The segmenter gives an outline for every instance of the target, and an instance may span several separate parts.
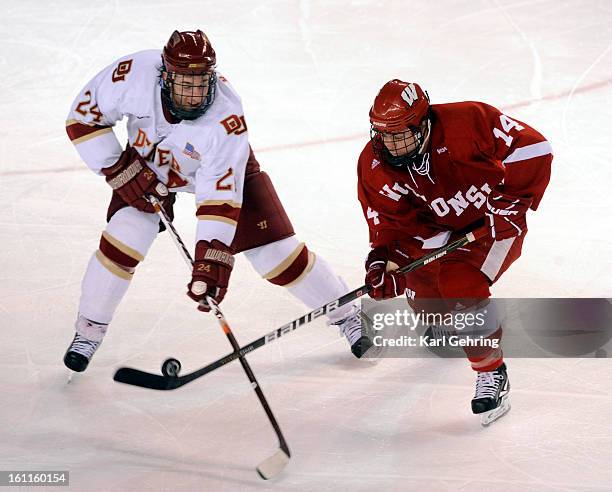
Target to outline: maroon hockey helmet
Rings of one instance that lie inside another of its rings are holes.
[[[167,71],[184,74],[201,74],[213,71],[216,64],[216,54],[207,36],[200,30],[195,31],[174,31],[167,43],[163,49],[162,58]]]
[[[404,168],[413,163],[416,158],[422,151],[428,136],[430,127],[429,116],[430,105],[427,93],[416,83],[405,82],[397,79],[393,79],[385,84],[378,93],[370,110],[369,115],[371,126],[371,138],[375,154],[383,160],[396,167]],[[393,135],[392,144],[384,145],[385,135]],[[387,145],[392,145],[391,151]]]
[[[214,102],[216,91],[216,54],[207,36],[200,30],[195,31],[174,31],[164,48],[162,52],[162,81],[162,99],[165,106],[173,116],[179,119],[192,120],[202,116]],[[180,101],[189,101],[182,105]]]

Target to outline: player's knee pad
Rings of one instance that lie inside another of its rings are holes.
[[[243,252],[255,269],[263,278],[276,285],[287,287],[291,286],[299,282],[312,268],[315,262],[315,257],[314,253],[310,252],[304,243],[300,243],[294,235],[287,238],[267,244],[263,246]]]
[[[453,318],[455,331],[461,336],[475,338],[490,337],[498,333],[501,338],[501,317],[497,304],[494,300],[488,299],[480,302],[479,304],[451,311]]]
[[[133,208],[129,207],[120,210],[113,216],[105,231],[102,233],[96,257],[101,264],[112,273],[122,278],[130,280],[135,268],[144,258],[158,232],[158,218],[154,215],[141,212]]]
[[[311,309],[319,307],[345,294],[348,290],[347,286],[333,271],[324,259],[316,256],[302,243],[297,240],[295,235],[263,246],[246,251],[245,255],[262,277],[274,284],[289,288],[289,292]],[[332,311],[328,316],[330,322],[335,322],[345,318],[355,310],[351,303]]]
[[[489,282],[485,275],[477,268],[467,263],[458,261],[441,262],[438,280],[438,285],[447,309],[453,316],[455,330],[461,336],[474,339],[493,336],[500,328],[501,322],[498,308],[495,302],[490,300]]]
[[[100,263],[113,273],[123,278],[126,278],[125,273],[129,274],[130,278],[139,262],[145,258],[140,253],[117,239],[106,231],[104,231],[101,236],[98,250],[96,252],[96,257]]]
[[[459,309],[463,309],[477,305],[490,297],[489,282],[485,275],[479,270],[473,266],[467,263],[458,261],[441,262],[438,278],[438,288],[447,305],[450,310]]]

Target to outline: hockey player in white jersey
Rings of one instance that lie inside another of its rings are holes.
[[[348,292],[346,286],[321,257],[317,257],[298,239],[267,174],[261,171],[249,144],[247,127],[240,98],[224,77],[216,71],[216,55],[206,35],[199,30],[193,32],[174,32],[163,50],[146,50],[122,57],[96,75],[79,93],[72,105],[67,122],[67,133],[79,154],[92,171],[104,177],[113,190],[107,214],[108,225],[102,233],[99,248],[92,256],[83,279],[75,335],[64,357],[65,365],[76,372],[84,371],[103,339],[115,312],[127,290],[138,263],[142,261],[163,225],[145,197],[150,194],[160,199],[171,217],[176,192],[194,193],[197,206],[197,228],[193,273],[186,294],[197,303],[210,296],[220,303],[227,291],[236,253],[243,252],[258,273],[269,282],[285,287],[312,310]],[[355,306],[348,305],[331,313],[329,322],[337,325],[348,340],[353,354],[359,358],[372,346],[369,337],[362,335],[360,318]],[[124,150],[113,132],[113,125],[127,117],[128,144]],[[199,304],[199,309],[207,310],[207,306]]]

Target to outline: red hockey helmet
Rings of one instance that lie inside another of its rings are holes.
[[[386,83],[381,89],[375,99],[369,113],[370,121],[373,127],[379,132],[390,133],[402,132],[410,128],[418,127],[429,112],[429,99],[427,95],[418,84],[405,82],[395,79]]]
[[[369,113],[371,128],[371,138],[375,154],[381,159],[396,167],[405,168],[414,162],[417,156],[423,151],[429,135],[430,125],[428,116],[430,107],[428,94],[417,84],[405,82],[395,79],[386,83],[381,89],[375,99]]]
[[[207,36],[200,30],[194,31],[183,31],[185,32],[174,31],[163,50],[162,56],[165,67],[170,72],[182,73],[183,74],[206,73],[214,70],[216,63],[216,54]]]
[[[216,60],[216,54],[207,36],[200,30],[195,31],[174,31],[164,48],[162,54],[162,73],[166,73],[162,78],[162,97],[166,106],[175,117],[191,120],[203,115],[213,102],[216,90],[216,76],[215,72]],[[190,101],[187,107],[179,101]]]

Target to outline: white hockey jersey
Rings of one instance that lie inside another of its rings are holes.
[[[228,245],[232,243],[242,203],[244,177],[250,150],[247,130],[240,98],[224,77],[218,74],[216,97],[213,103],[204,115],[194,120],[172,124],[167,121],[162,107],[160,78],[161,50],[146,50],[122,57],[97,74],[79,93],[72,105],[67,120],[67,133],[82,159],[95,173],[102,174],[101,169],[111,166],[117,161],[123,149],[112,129],[117,122],[126,117],[129,143],[143,156],[162,182],[172,190],[195,193],[198,219],[196,241],[217,239]]]

